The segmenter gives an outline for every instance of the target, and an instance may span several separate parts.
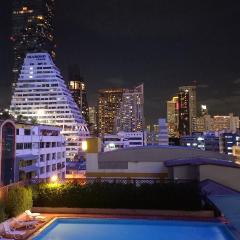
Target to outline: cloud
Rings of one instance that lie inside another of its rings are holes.
[[[201,84],[196,86],[198,87],[196,88],[208,88],[210,86],[206,84]]]
[[[115,87],[122,87],[127,84],[127,81],[125,79],[118,77],[113,77],[115,78],[110,78],[105,80],[105,83],[107,83]]]
[[[236,115],[238,115],[240,114],[239,109],[240,96],[233,96],[232,94],[232,96],[221,98],[223,99],[215,98],[211,98],[204,101],[207,105],[209,109],[210,113],[215,114],[227,114],[232,112]]]
[[[235,80],[234,79],[233,84],[240,84],[240,78],[239,78]]]

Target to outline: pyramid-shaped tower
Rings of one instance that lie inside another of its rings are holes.
[[[87,126],[81,114],[81,112],[74,101],[70,92],[67,87],[59,70],[55,65],[48,53],[30,53],[26,55],[16,86],[11,102],[10,111],[16,116],[21,115],[28,118],[35,118],[40,124],[44,124],[58,126],[62,128],[62,133],[65,137],[66,143],[66,156],[67,160],[73,160],[76,155],[81,151],[82,142],[89,134]]]

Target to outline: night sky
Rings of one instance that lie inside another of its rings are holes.
[[[177,91],[177,87],[197,81],[198,87],[198,103],[207,104],[211,114],[225,114],[232,112],[240,115],[240,1],[202,0],[56,0],[56,26],[57,64],[66,79],[68,66],[76,63],[80,65],[82,75],[87,83],[88,91],[88,100],[91,105],[96,103],[97,89],[107,87],[131,87],[143,82],[145,86],[145,114],[147,121],[154,122],[157,118],[166,116],[166,100],[170,99]],[[0,19],[0,105],[7,106],[10,101],[11,69],[12,59],[10,38],[11,32],[11,0],[1,0]]]

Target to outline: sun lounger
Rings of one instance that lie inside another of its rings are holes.
[[[15,239],[5,238],[2,236],[0,236],[0,240],[13,240]]]
[[[42,214],[38,213],[33,213],[29,210],[26,210],[25,213],[30,219],[43,221],[47,218],[45,217],[40,215]]]
[[[14,224],[20,227],[31,228],[35,227],[36,226],[38,222],[36,221],[26,221],[18,220],[17,218],[13,218],[12,220]]]
[[[11,228],[8,222],[3,222],[3,226],[4,232],[6,236],[10,236],[17,239],[17,238],[22,237],[24,236],[26,232],[24,231],[15,230],[14,228]]]

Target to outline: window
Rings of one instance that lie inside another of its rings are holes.
[[[32,143],[24,143],[24,149],[31,149],[32,147]]]
[[[16,129],[16,135],[19,135],[19,129]]]
[[[60,170],[62,166],[61,163],[57,163],[57,169]]]
[[[16,146],[17,151],[19,149],[23,149],[23,143],[17,143]]]
[[[24,135],[31,135],[31,130],[29,129],[24,129]]]
[[[58,152],[57,155],[57,159],[61,159],[61,152]]]
[[[40,170],[40,174],[46,173],[45,172],[45,167],[41,167]]]
[[[44,148],[44,142],[40,142],[40,148]]]
[[[44,162],[44,154],[41,154],[40,157],[40,162]]]
[[[46,144],[46,148],[50,148],[51,144],[52,143],[48,142]]]
[[[51,165],[47,165],[46,172],[50,172],[51,170]]]
[[[51,154],[47,154],[46,156],[46,160],[49,161],[51,157]]]
[[[52,142],[52,147],[56,147],[56,142]]]
[[[56,153],[53,153],[52,156],[52,160],[56,160]]]
[[[56,164],[53,164],[52,167],[52,171],[55,171],[56,169]]]

